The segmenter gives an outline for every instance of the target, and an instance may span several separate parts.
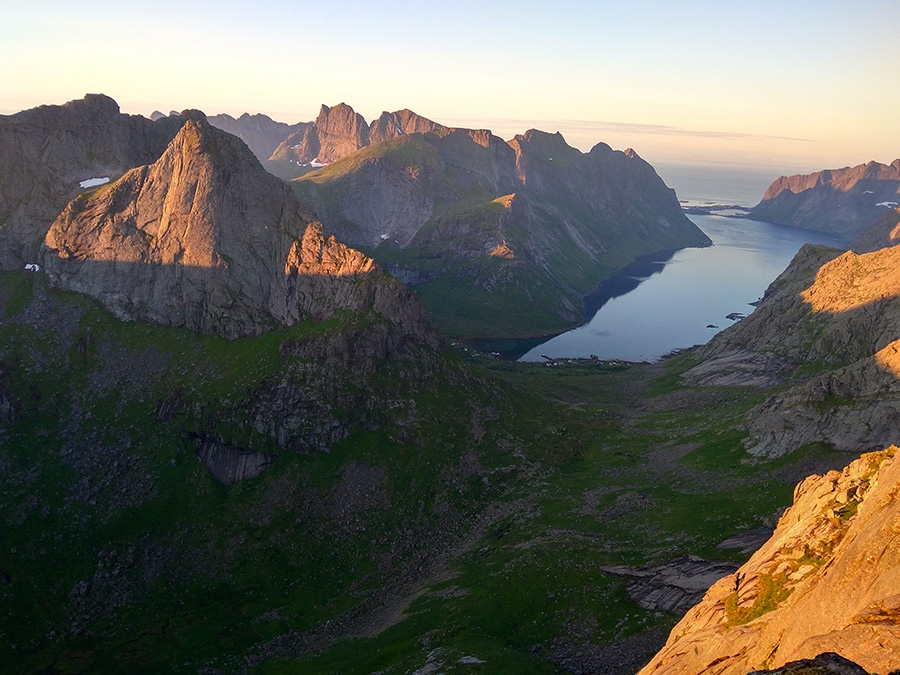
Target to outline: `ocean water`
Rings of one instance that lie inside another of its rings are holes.
[[[731,165],[716,166],[667,164],[654,164],[657,172],[666,184],[675,190],[679,199],[691,203],[703,204],[707,203],[740,205],[748,208],[757,205],[770,184],[781,175],[797,173],[797,170],[786,170],[782,167],[766,167]]]
[[[536,345],[524,344],[506,353],[526,361],[541,361],[545,357],[555,358],[596,356],[603,360],[654,361],[674,350],[706,343],[710,338],[733,323],[728,314],[748,315],[769,284],[783,271],[804,242],[842,247],[843,241],[810,231],[720,215],[691,216],[691,220],[713,240],[713,247],[680,250],[670,257],[643,260],[611,278],[585,303],[597,312],[582,326]],[[769,184],[781,174],[777,170],[735,167],[682,167],[661,165],[657,171],[670,187],[674,187],[680,200],[690,203],[734,204],[748,207],[758,203]]]
[[[802,245],[808,242],[840,246],[840,240],[804,230],[738,218],[710,215],[690,217],[713,241],[712,247],[681,249],[668,260],[640,271],[640,277],[627,269],[608,282],[615,285],[630,280],[634,289],[607,300],[587,323],[530,349],[520,360],[541,361],[545,355],[552,358],[599,356],[603,360],[653,361],[676,349],[705,343],[716,333],[732,324],[729,314],[749,314],[770,283],[781,273]]]

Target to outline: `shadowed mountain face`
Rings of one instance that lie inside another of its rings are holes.
[[[202,113],[189,111],[152,122],[144,117],[121,114],[115,101],[103,95],[87,95],[84,99],[57,106],[43,106],[8,116],[0,116],[0,270],[20,269],[26,263],[35,262],[42,242],[49,226],[66,205],[80,191],[79,182],[95,178],[116,178],[132,167],[156,161],[187,119],[202,118]]]
[[[562,136],[533,130],[506,142],[486,130],[444,128],[407,111],[382,115],[369,130],[370,145],[363,145],[346,108],[339,117],[345,121],[341,159],[293,181],[298,198],[312,206],[327,228],[350,245],[362,247],[396,276],[414,286],[437,326],[455,335],[518,337],[551,333],[581,323],[584,297],[611,273],[640,254],[709,244],[708,238],[685,217],[675,197],[650,166],[630,150],[622,153],[600,143],[587,155],[567,145]],[[301,143],[293,149],[304,162],[314,153]],[[323,109],[330,121],[333,110]]]
[[[277,325],[293,325],[306,319],[325,320],[340,310],[362,311],[372,309],[421,333],[425,318],[411,294],[399,283],[379,271],[371,259],[329,237],[302,210],[286,185],[263,170],[243,142],[201,120],[190,120],[183,127],[157,162],[130,170],[117,181],[73,200],[48,231],[41,261],[59,286],[95,297],[120,319],[139,319],[232,337],[261,333]]]
[[[764,221],[795,226],[828,233],[851,239],[884,216],[886,210],[900,206],[900,158],[888,165],[875,162],[805,175],[783,176],[772,183],[758,205],[751,210],[749,217]]]
[[[785,384],[749,414],[748,450],[758,456],[780,457],[812,443],[825,443],[841,451],[868,452],[895,442],[900,424],[900,277],[895,273],[900,265],[900,246],[863,254],[809,245],[803,247],[782,275],[771,285],[754,313],[718,335],[698,353],[705,362],[686,375],[690,383],[704,385],[742,384],[734,378],[741,372],[746,382],[765,387]]]
[[[852,249],[858,252],[871,252],[900,243],[900,208],[888,209],[884,215],[861,233],[852,241]]]
[[[279,161],[289,161],[301,164],[319,163],[326,164],[334,162],[364,147],[413,133],[424,133],[446,128],[407,109],[391,113],[385,112],[370,125],[346,103],[331,107],[322,105],[316,121],[292,133],[275,148],[269,159]]]
[[[263,114],[250,115],[245,113],[238,118],[234,118],[226,114],[221,114],[207,117],[210,124],[240,138],[244,141],[260,162],[267,160],[283,140],[289,135],[303,131],[311,123],[303,122],[292,125],[275,121]]]

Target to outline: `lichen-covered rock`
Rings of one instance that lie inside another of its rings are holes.
[[[900,463],[895,458],[897,447],[861,456],[842,471],[807,478],[795,488],[794,503],[782,517],[771,539],[736,572],[713,585],[700,603],[690,610],[672,631],[664,647],[639,675],[744,675],[751,670],[776,668],[800,659],[812,659],[825,652],[836,652],[870,672],[887,673],[900,667],[900,503]]]

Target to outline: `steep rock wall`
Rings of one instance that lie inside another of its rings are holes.
[[[825,652],[835,652],[872,672],[887,673],[900,667],[900,517],[900,462],[895,460],[896,447],[862,456],[842,471],[808,478],[796,487],[793,506],[786,511],[771,539],[736,573],[714,584],[703,599],[673,628],[667,644],[638,675],[744,675],[754,669],[779,667],[794,660],[813,658]]]

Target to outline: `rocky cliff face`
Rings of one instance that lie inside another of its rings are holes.
[[[325,235],[319,225],[308,220],[284,183],[265,172],[242,142],[200,120],[188,121],[156,162],[130,170],[115,182],[73,200],[49,230],[40,260],[58,285],[97,298],[120,319],[151,321],[234,338],[263,332],[277,325],[293,325],[306,319],[324,320],[340,310],[364,311],[371,309],[420,333],[425,328],[424,316],[409,292],[378,269],[369,258]]]
[[[24,264],[34,262],[49,226],[70,200],[81,191],[80,182],[95,178],[115,179],[131,167],[156,161],[176,134],[186,119],[202,119],[202,113],[189,111],[152,122],[146,118],[121,114],[115,101],[103,95],[89,95],[61,106],[43,106],[13,115],[0,117],[0,270],[20,269]]]
[[[292,125],[275,121],[263,114],[250,115],[245,113],[238,118],[234,118],[226,114],[221,114],[207,117],[210,124],[242,139],[258,159],[262,162],[267,160],[281,143],[290,135],[303,132],[311,123],[303,122]]]
[[[295,131],[281,141],[267,157],[272,160],[293,162],[303,165],[312,163],[325,164],[337,161],[362,148],[409,134],[436,132],[446,128],[407,109],[390,113],[385,112],[370,125],[347,104],[342,103],[332,108],[323,104],[315,121]]]
[[[273,152],[269,159],[295,161],[304,164],[315,162],[325,164],[333,162],[369,144],[369,126],[365,119],[346,104],[342,103],[332,108],[323,104],[315,122],[287,137]]]
[[[464,335],[532,335],[558,331],[581,321],[581,301],[603,278],[638,254],[693,245],[707,245],[710,241],[684,216],[675,197],[649,165],[632,152],[615,152],[602,143],[586,155],[567,145],[561,135],[531,130],[507,143],[488,131],[441,127],[407,111],[382,116],[370,129],[370,141],[395,134],[393,138],[364,148],[292,182],[300,200],[311,205],[328,228],[349,244],[364,247],[400,278],[415,285],[442,329]],[[521,318],[516,326],[509,316]]]
[[[810,659],[832,651],[874,673],[888,673],[900,667],[900,549],[897,544],[900,515],[900,463],[896,459],[896,447],[865,455],[841,471],[808,478],[795,489],[793,506],[786,511],[771,539],[736,572],[713,585],[700,603],[690,610],[672,631],[666,645],[639,675],[743,675],[755,669],[776,668],[801,659]]]
[[[404,135],[419,133],[437,132],[446,127],[419,115],[408,109],[404,109],[392,113],[384,112],[377,120],[373,121],[369,128],[369,142],[373,144],[383,142]]]
[[[857,252],[871,252],[900,243],[900,208],[889,209],[889,211],[858,235],[851,243],[852,249]]]
[[[705,362],[686,374],[689,382],[708,385],[736,383],[732,378],[739,369],[751,384],[768,387],[779,385],[770,398],[748,415],[749,449],[754,454],[778,457],[813,442],[823,442],[843,451],[864,452],[893,443],[900,424],[900,277],[896,273],[900,252],[897,246],[862,255],[809,245],[802,248],[785,272],[770,287],[753,314],[714,338],[700,353]]]
[[[888,165],[875,162],[805,175],[783,176],[772,183],[758,205],[751,210],[750,217],[764,221],[795,226],[824,232],[851,239],[883,216],[886,209],[896,208],[900,199],[900,158]]]

